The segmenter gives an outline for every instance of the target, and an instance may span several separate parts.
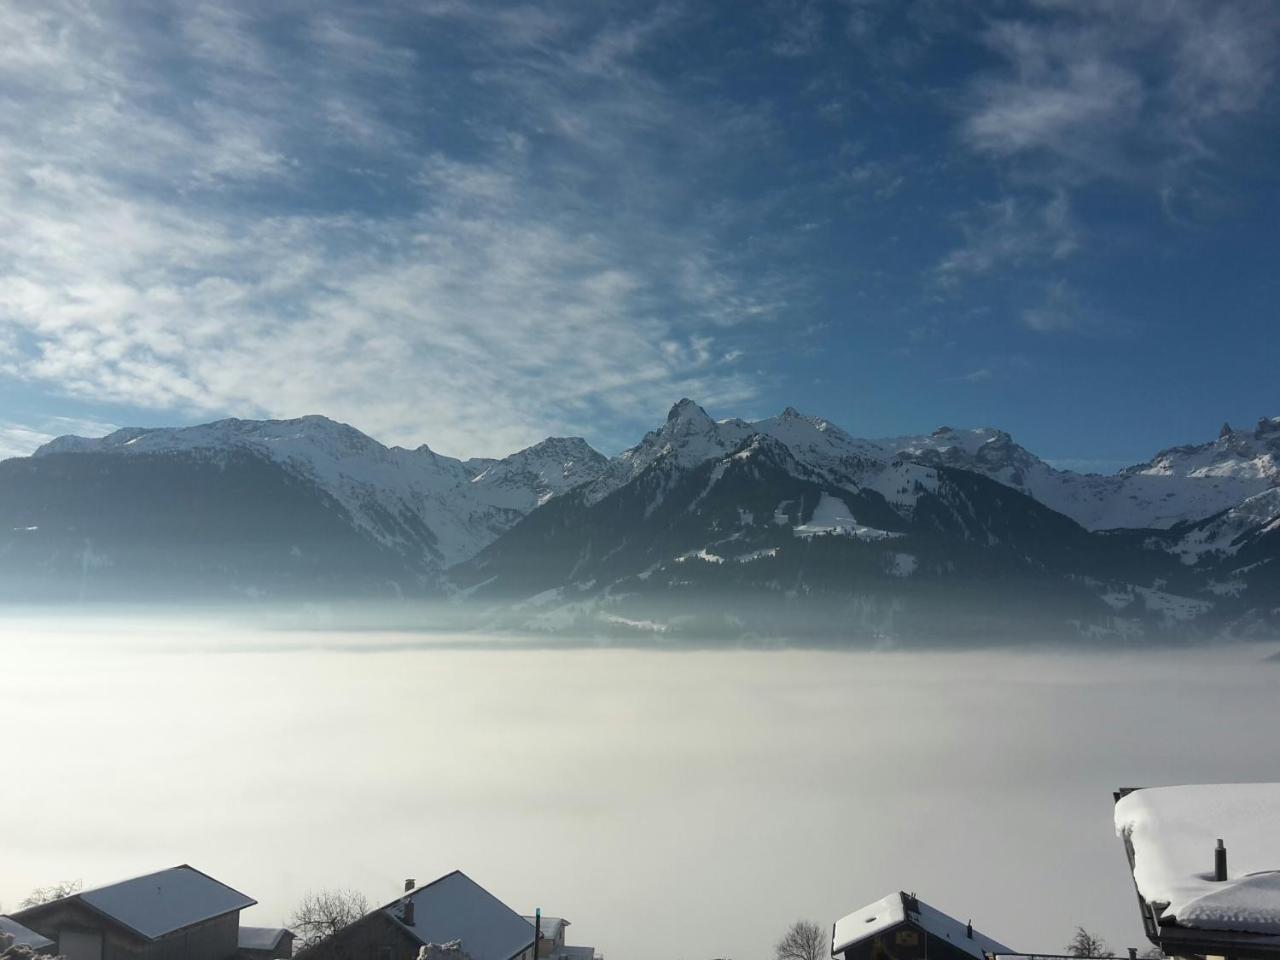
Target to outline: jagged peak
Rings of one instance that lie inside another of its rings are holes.
[[[694,401],[686,397],[679,400],[671,408],[667,417],[667,423],[678,421],[693,421],[710,423],[714,422],[702,407]]]

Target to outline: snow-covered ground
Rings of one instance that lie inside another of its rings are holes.
[[[845,502],[836,497],[823,493],[810,520],[792,529],[795,535],[804,538],[826,535],[840,535],[870,542],[879,541],[901,536],[901,534],[871,527],[861,524],[856,520]]]

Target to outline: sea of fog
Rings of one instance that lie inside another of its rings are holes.
[[[1100,932],[1116,948],[1145,947],[1124,855],[1110,824],[1115,786],[1275,778],[1280,767],[1280,664],[1264,662],[1276,645],[1133,653],[975,652],[652,651],[604,648],[542,649],[517,643],[393,633],[303,632],[119,621],[71,622],[10,618],[0,623],[0,910],[14,908],[32,887],[72,877],[92,885],[186,861],[258,899],[244,923],[279,924],[306,890],[350,886],[379,903],[395,898],[406,876],[422,882],[458,867],[518,910],[568,917],[571,942],[594,945],[610,960],[766,960],[786,924],[803,916],[824,924],[893,890],[906,889],[1022,951],[1060,951],[1078,923]]]

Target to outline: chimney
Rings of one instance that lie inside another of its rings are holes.
[[[403,902],[402,921],[407,926],[415,926],[414,905],[412,898],[405,898]]]
[[[404,891],[408,892],[414,889],[416,885],[416,880],[412,878],[407,878],[404,882]]]
[[[972,923],[971,919],[967,922],[966,929],[966,934],[967,938],[972,939],[973,937],[973,930]]]
[[[1227,880],[1227,852],[1222,838],[1217,839],[1217,846],[1215,850],[1214,867],[1214,879],[1219,882]]]
[[[1137,960],[1137,948],[1133,947],[1129,947],[1128,950],[1129,960]]]

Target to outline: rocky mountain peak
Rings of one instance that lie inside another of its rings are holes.
[[[714,422],[700,405],[688,398],[683,398],[670,408],[667,418],[667,424],[688,424],[702,426],[713,426]]]

